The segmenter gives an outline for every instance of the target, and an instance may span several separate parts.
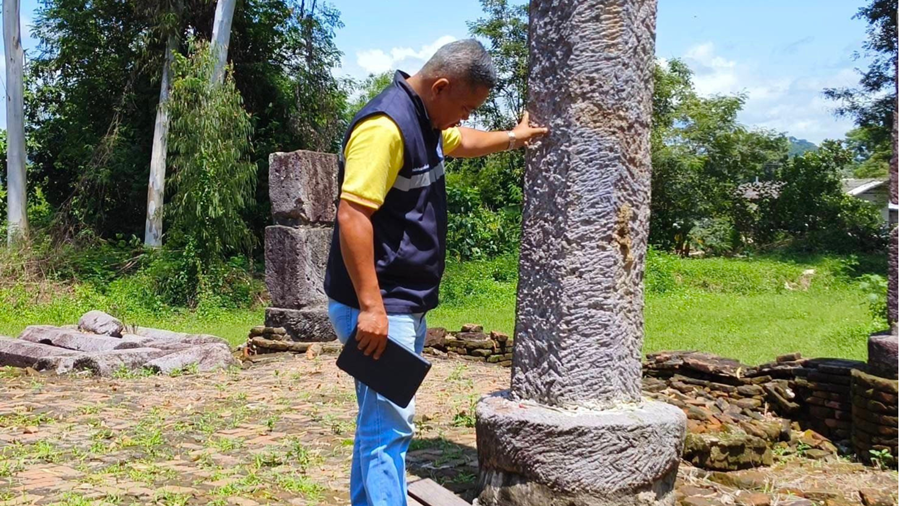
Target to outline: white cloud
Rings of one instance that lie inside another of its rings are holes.
[[[729,59],[719,54],[712,42],[707,42],[690,47],[683,58],[693,71],[695,88],[703,96],[743,93],[746,97],[746,103],[739,116],[739,120],[751,127],[771,129],[818,143],[825,139],[840,139],[854,125],[847,118],[836,118],[833,113],[837,104],[823,97],[823,89],[833,87],[852,86],[858,83],[859,75],[851,68],[837,68],[830,74],[812,76],[778,75],[766,69],[761,69],[755,62]]]
[[[439,38],[430,44],[424,45],[418,50],[408,47],[395,47],[387,51],[380,49],[368,49],[356,52],[356,64],[367,73],[380,73],[402,67],[406,71],[412,73],[416,71],[443,45],[456,40],[454,36],[446,35]]]

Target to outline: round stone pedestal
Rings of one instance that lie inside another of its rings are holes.
[[[871,335],[868,341],[868,372],[874,375],[890,379],[898,379],[898,335],[890,331],[886,331]]]
[[[682,451],[686,421],[682,410],[664,403],[647,401],[637,405],[605,410],[563,410],[511,400],[507,391],[482,398],[477,407],[477,443],[479,456],[481,493],[477,501],[478,506],[625,506],[673,505],[675,499],[673,488]]]

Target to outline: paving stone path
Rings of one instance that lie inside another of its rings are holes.
[[[17,369],[0,369],[0,505],[26,504],[79,506],[96,504],[223,505],[251,506],[257,504],[346,505],[355,411],[354,384],[334,367],[334,356],[324,355],[309,359],[304,355],[277,354],[263,357],[248,368],[177,376],[98,378],[30,374]],[[888,501],[883,505],[896,504],[897,472],[879,471],[838,459],[830,462],[814,461],[795,456],[763,471],[711,474],[684,465],[679,478],[679,500],[684,506],[810,504],[809,500],[832,506]],[[418,432],[408,457],[411,476],[431,477],[469,501],[474,497],[477,477],[477,453],[475,449],[474,404],[480,396],[509,384],[509,370],[491,365],[438,358],[417,400]]]

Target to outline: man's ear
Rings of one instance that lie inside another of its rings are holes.
[[[435,80],[431,88],[433,95],[437,96],[448,92],[450,84],[449,80],[445,78],[440,78]]]

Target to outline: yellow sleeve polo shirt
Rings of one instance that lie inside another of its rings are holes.
[[[341,189],[341,198],[376,210],[381,207],[387,194],[393,186],[403,165],[404,149],[402,134],[398,126],[386,115],[379,114],[359,122],[353,130],[345,148],[344,180]],[[444,155],[449,154],[459,146],[461,139],[459,128],[453,127],[442,132]]]

